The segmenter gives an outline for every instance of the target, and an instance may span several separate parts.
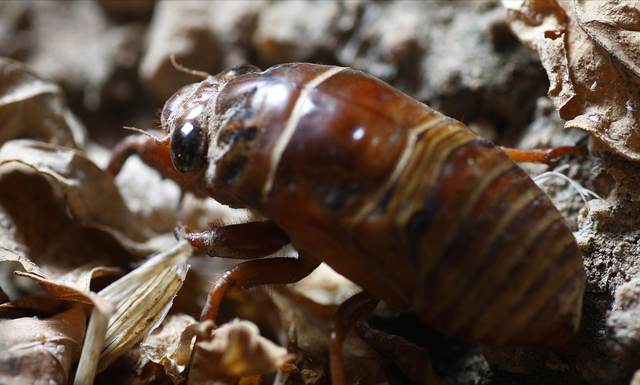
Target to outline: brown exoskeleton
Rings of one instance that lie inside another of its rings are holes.
[[[424,322],[458,338],[495,345],[560,346],[570,340],[578,328],[585,280],[581,253],[572,234],[549,199],[503,149],[476,135],[465,125],[443,115],[369,75],[347,68],[307,64],[286,64],[261,72],[253,66],[236,67],[179,90],[165,105],[161,119],[166,135],[158,144],[146,136],[127,140],[117,149],[110,169],[115,173],[128,153],[136,152],[165,173],[232,207],[250,209],[271,220],[212,228],[204,233],[184,233],[185,239],[211,256],[251,260],[232,267],[214,283],[201,319],[214,319],[221,299],[230,289],[244,289],[258,285],[297,282],[323,261],[364,289],[338,309],[331,328],[331,368],[334,385],[346,382],[340,358],[340,342],[354,320],[373,310],[379,299],[416,313]],[[515,158],[531,162],[575,151],[573,147],[546,151],[509,152]],[[291,242],[299,252],[299,258],[262,258]]]

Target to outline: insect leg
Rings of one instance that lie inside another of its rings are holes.
[[[107,169],[107,173],[112,176],[117,175],[120,171],[126,160],[132,155],[137,154],[146,163],[160,171],[163,176],[170,178],[174,175],[179,175],[173,166],[170,155],[169,146],[160,145],[156,143],[154,139],[150,137],[142,135],[131,135],[122,140],[113,150],[111,159]]]
[[[158,144],[154,138],[144,135],[131,135],[122,140],[114,149],[112,153],[110,162],[106,170],[107,174],[114,178],[119,173],[125,162],[132,155],[138,155],[144,163],[155,169],[165,178],[176,181],[184,191],[190,191],[199,196],[205,196],[207,195],[196,189],[191,183],[196,178],[188,178],[178,172],[175,168],[172,161],[170,153],[170,147],[167,145]]]
[[[543,163],[549,164],[551,165],[558,161],[559,158],[566,155],[584,155],[584,151],[581,147],[573,146],[567,146],[563,147],[560,147],[548,149],[540,149],[526,150],[514,149],[502,147],[503,150],[515,161],[520,162]]]
[[[290,243],[289,237],[272,221],[252,222],[223,226],[213,226],[207,231],[200,233],[189,233],[186,226],[179,224],[174,231],[177,238],[186,239],[191,245],[205,251],[209,256],[239,259],[253,259],[230,268],[214,283],[201,316],[201,322],[208,319],[214,321],[220,301],[227,292],[237,291],[268,284],[286,284],[298,281],[312,272],[321,263],[310,256],[303,259],[284,258],[257,259],[271,254]]]
[[[222,226],[213,226],[207,231],[200,233],[189,233],[187,227],[179,224],[174,231],[176,238],[184,238],[193,246],[205,252],[212,257],[217,257],[239,259],[254,259],[264,257],[274,253],[291,242],[287,234],[283,231],[272,221],[265,222],[251,222]]]
[[[215,320],[219,304],[225,294],[243,290],[258,286],[272,284],[287,284],[296,282],[310,274],[320,263],[319,261],[307,261],[302,259],[290,258],[270,258],[266,259],[257,259],[241,263],[229,269],[221,276],[217,280],[210,291],[206,304],[202,311],[200,320],[202,322],[206,320]]]
[[[345,371],[342,355],[342,344],[344,339],[357,320],[361,319],[371,313],[379,303],[379,299],[373,297],[364,291],[351,297],[340,305],[332,317],[329,326],[330,366],[332,381],[332,385],[342,385],[346,384]]]

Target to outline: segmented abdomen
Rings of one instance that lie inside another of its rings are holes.
[[[421,283],[413,299],[412,309],[426,322],[441,330],[461,338],[493,344],[544,345],[564,343],[578,328],[584,284],[584,275],[581,254],[573,236],[558,210],[522,169],[515,164],[500,148],[477,136],[461,123],[444,119],[426,129],[417,126],[421,132],[403,173],[393,187],[385,213],[386,220],[392,221],[403,233]]]

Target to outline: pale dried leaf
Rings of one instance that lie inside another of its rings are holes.
[[[185,368],[190,357],[195,333],[190,326],[196,325],[196,321],[193,317],[182,314],[168,316],[158,332],[150,335],[142,344],[142,357],[163,366],[167,375],[172,379],[174,383],[178,383],[182,378],[180,374]]]
[[[84,342],[74,381],[74,385],[79,385],[93,383],[97,370],[97,366],[100,356],[100,350],[104,343],[109,320],[115,311],[115,306],[105,301],[105,306],[95,306],[92,311],[87,331],[87,335]]]
[[[10,261],[17,262],[22,265],[26,272],[31,273],[38,276],[45,277],[45,273],[34,263],[25,255],[19,250],[14,250],[4,247],[0,247],[0,262]]]
[[[103,370],[117,357],[147,335],[162,322],[172,304],[174,298],[185,279],[188,268],[186,261],[192,253],[192,247],[185,241],[180,241],[176,246],[150,259],[144,264],[101,291],[98,294],[107,301],[116,304],[116,312],[110,320],[105,341],[105,348],[101,355],[98,371]]]
[[[96,370],[101,371],[142,338],[152,331],[164,317],[171,306],[172,301],[186,276],[187,267],[186,260],[193,250],[184,240],[167,252],[151,259],[137,269],[131,272],[97,294],[89,291],[90,278],[102,274],[110,270],[104,268],[92,269],[83,277],[79,277],[77,281],[69,280],[64,284],[48,279],[44,273],[38,274],[32,272],[18,273],[33,279],[53,295],[62,298],[95,305],[85,343],[87,353],[82,355],[89,364],[82,365],[76,377],[78,385],[94,379]]]
[[[76,118],[67,107],[61,88],[57,85],[44,79],[30,68],[23,64],[6,58],[0,58],[0,111],[0,145],[10,140],[20,138],[28,138],[76,148],[82,148],[86,140],[85,130]]]
[[[84,336],[86,319],[84,311],[80,304],[43,297],[26,297],[0,306],[0,353],[2,357],[0,368],[0,384],[63,384],[67,382],[69,370],[79,357],[80,345]],[[49,314],[49,316],[33,316],[39,314]],[[25,315],[15,316],[21,313]]]
[[[76,281],[66,279],[62,280],[48,278],[46,275],[29,272],[24,272],[16,271],[15,274],[21,276],[28,277],[36,282],[54,297],[61,299],[70,300],[88,304],[95,303],[95,295],[89,291],[91,279],[109,274],[118,273],[122,273],[121,268],[94,268],[82,276]],[[69,275],[74,276],[79,273],[83,270],[78,271],[73,270]]]
[[[640,1],[636,0],[610,1],[602,1],[598,2],[582,0],[576,0],[574,6],[578,22],[587,34],[614,56],[636,75],[640,77],[640,51],[638,47],[640,40]]]
[[[308,276],[290,286],[298,292],[318,303],[325,305],[339,305],[356,292],[362,291],[362,289],[348,279],[334,271],[331,267],[324,263],[319,266]]]
[[[580,1],[527,0],[523,1],[502,1],[508,10],[508,23],[513,31],[525,45],[538,54],[547,72],[550,82],[549,94],[563,119],[567,120],[564,128],[579,128],[588,131],[606,148],[631,160],[640,160],[640,135],[636,129],[640,119],[640,100],[636,97],[640,92],[640,84],[637,47],[640,43],[640,13],[637,1]]]
[[[188,381],[189,385],[214,384],[235,384],[243,377],[261,375],[277,369],[295,358],[287,350],[262,337],[256,325],[248,321],[243,321],[236,319],[215,330],[210,339],[195,344],[194,355]]]
[[[111,305],[111,307],[95,307],[89,326],[90,333],[87,338],[92,342],[84,345],[75,384],[82,384],[93,380],[95,373],[103,370],[122,354],[147,335],[162,322],[185,278],[188,267],[186,260],[192,253],[192,247],[185,241],[181,241],[169,250],[150,259],[142,265],[99,292],[98,297],[103,301]]]

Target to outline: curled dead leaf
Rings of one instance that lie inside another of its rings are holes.
[[[0,211],[6,213],[6,223],[13,223],[0,231],[0,261],[12,261],[20,263],[25,271],[22,275],[33,279],[54,296],[87,303],[95,302],[88,296],[91,279],[108,274],[123,273],[119,266],[123,266],[133,257],[122,247],[122,243],[139,245],[136,240],[143,241],[147,239],[144,231],[136,227],[136,222],[131,216],[112,181],[78,150],[29,140],[16,140],[5,143],[0,149]]]
[[[28,277],[36,282],[55,298],[69,300],[87,304],[91,304],[95,302],[96,298],[94,294],[90,292],[90,287],[91,279],[104,275],[123,272],[118,268],[112,268],[98,267],[85,272],[81,269],[72,270],[64,279],[51,279],[44,274],[40,274],[33,272],[26,272],[16,271],[15,274],[21,276]]]
[[[171,378],[174,383],[178,383],[182,378],[180,374],[185,368],[190,357],[193,344],[193,337],[197,334],[193,329],[195,325],[198,325],[193,317],[182,314],[168,316],[157,332],[149,336],[142,344],[142,357],[163,366],[167,375]]]
[[[258,376],[275,370],[294,359],[294,355],[289,354],[286,349],[277,345],[261,336],[257,326],[250,322],[236,319],[223,325],[212,333],[210,338],[196,344],[189,376],[189,384],[193,385],[208,384],[235,384],[243,378]]]
[[[61,89],[58,85],[43,78],[26,65],[6,58],[0,58],[0,114],[0,145],[10,140],[20,138],[28,138],[76,148],[82,148],[86,140],[85,130],[77,119],[68,108]]]
[[[19,171],[11,165],[11,171],[7,171],[4,164],[0,169],[0,210],[6,213],[6,223],[14,222],[0,233],[0,261],[17,261],[27,273],[44,281],[51,280],[60,284],[82,290],[87,288],[91,279],[108,273],[119,272],[113,267],[124,266],[123,259],[132,257],[108,234],[79,225],[68,216],[65,205],[59,198],[56,188],[48,177],[34,172],[23,166]]]
[[[0,352],[2,359],[0,366],[0,383],[9,384],[66,384],[70,369],[79,357],[81,343],[84,336],[86,320],[84,309],[79,303],[57,300],[47,297],[24,297],[0,306]]]
[[[7,165],[13,162],[25,165],[40,173],[51,177],[60,186],[70,213],[78,223],[90,227],[98,228],[131,240],[135,242],[142,242],[149,238],[149,234],[145,234],[122,200],[117,188],[111,179],[97,166],[82,153],[76,150],[51,144],[29,140],[16,140],[4,144],[0,150],[0,165]],[[105,204],[108,204],[109,210],[105,210]]]
[[[566,120],[565,128],[578,128],[588,131],[607,149],[634,161],[640,160],[640,134],[636,128],[640,122],[640,100],[636,97],[640,92],[640,73],[638,63],[640,39],[640,4],[636,1],[595,1],[579,0],[569,1],[538,0],[506,1],[502,3],[508,8],[507,20],[512,30],[522,42],[539,56],[551,82],[548,94],[554,102],[561,118]]]

